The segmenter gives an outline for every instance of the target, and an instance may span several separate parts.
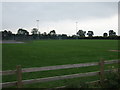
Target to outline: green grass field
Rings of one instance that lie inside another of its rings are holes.
[[[108,50],[118,50],[118,40],[40,40],[38,41],[33,41],[20,44],[2,44],[2,50],[3,48],[2,55],[2,69],[4,70],[8,70],[15,69],[16,67],[16,65],[21,65],[23,69],[24,68],[35,67],[50,66],[59,65],[70,64],[74,64],[92,62],[100,62],[98,61],[102,58],[106,60],[109,60],[118,59],[118,52],[112,52]],[[95,71],[99,69],[99,67],[95,66],[93,67],[88,67],[73,69],[56,70],[50,71],[46,71],[30,73],[26,73],[23,75],[23,79],[29,79],[45,77],[53,76],[58,75],[64,75],[76,73],[91,71]],[[51,82],[37,84],[31,85],[27,85],[23,87],[49,87],[60,86],[68,84],[71,82],[76,81],[82,78],[76,79],[62,80]],[[11,76],[4,76],[3,78],[3,82],[8,81],[12,81],[16,80],[15,76],[13,75],[9,75]],[[93,78],[89,78],[90,81]]]

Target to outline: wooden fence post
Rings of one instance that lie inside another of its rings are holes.
[[[17,67],[16,65],[16,69],[17,79],[17,86],[18,88],[22,88],[22,70],[20,65],[18,65]]]
[[[100,83],[103,87],[104,83],[104,78],[105,80],[104,71],[104,60],[102,58],[99,63],[100,67],[100,74],[99,72],[100,78]]]
[[[118,60],[118,74],[120,78],[120,60]]]

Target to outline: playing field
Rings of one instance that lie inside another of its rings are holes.
[[[2,47],[3,51],[2,52],[2,63],[3,70],[8,70],[15,69],[17,64],[22,66],[22,68],[34,67],[51,66],[57,65],[72,64],[84,63],[91,62],[97,62],[102,58],[106,60],[109,60],[118,59],[118,52],[110,51],[108,50],[118,50],[118,40],[41,40],[37,41],[33,41],[17,44],[3,44]],[[81,72],[92,71],[96,70],[99,68],[91,67],[89,68],[85,67],[87,68],[82,68],[62,70],[48,71],[38,73],[34,73],[24,74],[24,79],[36,78],[53,76],[56,75],[64,75],[68,74]],[[65,83],[70,81],[65,80],[61,80],[61,81],[44,84],[40,84],[39,86],[27,86],[30,87],[47,87],[60,86]],[[3,79],[3,81],[13,81],[17,79],[13,77],[15,76],[11,76],[11,78],[10,78],[6,76]],[[57,85],[56,83],[57,82]]]

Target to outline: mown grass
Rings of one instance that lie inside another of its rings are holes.
[[[118,48],[118,41],[116,40],[38,40],[40,41],[25,42],[27,43],[19,44],[4,44],[2,45],[3,53],[2,52],[3,62],[2,69],[5,70],[15,69],[16,67],[16,65],[21,65],[23,68],[34,67],[50,66],[68,64],[86,63],[89,62],[99,62],[100,59],[103,58],[106,60],[118,59],[118,52],[111,52],[108,50],[117,50]],[[36,78],[49,77],[58,75],[65,75],[70,74],[87,72],[99,70],[99,67],[97,66],[93,66],[95,67],[88,67],[72,69],[56,70],[51,71],[47,71],[31,73],[27,73],[23,74],[23,79],[29,79]],[[57,83],[47,82],[48,83],[30,85],[26,85],[23,87],[49,87],[60,86],[71,82],[68,80],[60,80],[58,81],[54,81]],[[3,82],[8,81],[12,81],[16,80],[15,74],[10,76],[4,76],[3,78]],[[69,79],[75,81],[80,79]],[[91,77],[84,81],[86,81],[89,79],[90,81]]]

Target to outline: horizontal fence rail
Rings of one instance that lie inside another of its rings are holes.
[[[69,75],[59,76],[52,77],[44,78],[37,79],[25,80],[24,79],[23,84],[29,84],[41,82],[45,82],[59,80],[68,79],[80,77],[93,76],[98,74],[98,72],[90,72],[88,73],[81,73]]]
[[[2,88],[8,87],[15,86],[17,85],[17,81],[13,81],[15,82],[8,82],[0,84],[2,85]]]
[[[23,68],[23,69],[19,66],[17,66],[17,70],[13,70],[1,71],[0,74],[3,75],[9,75],[16,74],[18,79],[18,81],[10,82],[0,83],[0,86],[1,84],[3,88],[13,86],[18,86],[16,87],[20,88],[23,87],[21,86],[25,84],[29,84],[44,82],[53,81],[57,80],[70,79],[80,77],[84,77],[91,76],[100,75],[101,77],[100,76],[101,80],[99,81],[104,80],[103,75],[104,77],[104,71],[105,73],[110,71],[112,70],[104,70],[104,64],[112,64],[117,63],[120,61],[118,60],[110,60],[106,61],[102,60],[99,62],[86,63],[76,64],[61,65],[53,66],[42,67],[30,68]],[[41,78],[26,80],[22,80],[22,73],[29,72],[33,72],[42,71],[51,70],[64,69],[73,68],[84,67],[91,66],[95,66],[98,65],[100,66],[100,71],[92,72],[82,73],[74,74],[59,76],[49,77],[45,78]],[[113,69],[116,71],[118,71],[118,69]]]
[[[75,68],[84,67],[91,66],[95,66],[99,64],[98,62],[94,62],[90,63],[87,63],[75,64],[61,65],[53,66],[41,67],[27,68],[22,69],[22,73],[29,72],[33,72],[42,71],[53,70],[62,69]],[[9,70],[5,71],[0,71],[0,75],[9,75],[16,74],[16,70]],[[108,60],[110,61],[105,61],[105,64],[111,64],[118,63],[118,60]]]
[[[49,77],[45,78],[41,78],[28,80],[23,80],[22,83],[25,84],[29,84],[38,83],[52,81],[61,80],[66,79],[70,79],[74,78],[83,77],[92,76],[99,75],[99,71],[94,72],[82,73],[68,75],[60,76]],[[15,82],[11,82],[3,83],[2,84],[3,89],[5,87],[16,86],[17,84],[16,80]],[[105,72],[110,72],[111,70],[105,70]],[[112,69],[112,70],[116,70],[117,72],[117,69]],[[99,81],[99,80],[98,79],[98,81]]]

